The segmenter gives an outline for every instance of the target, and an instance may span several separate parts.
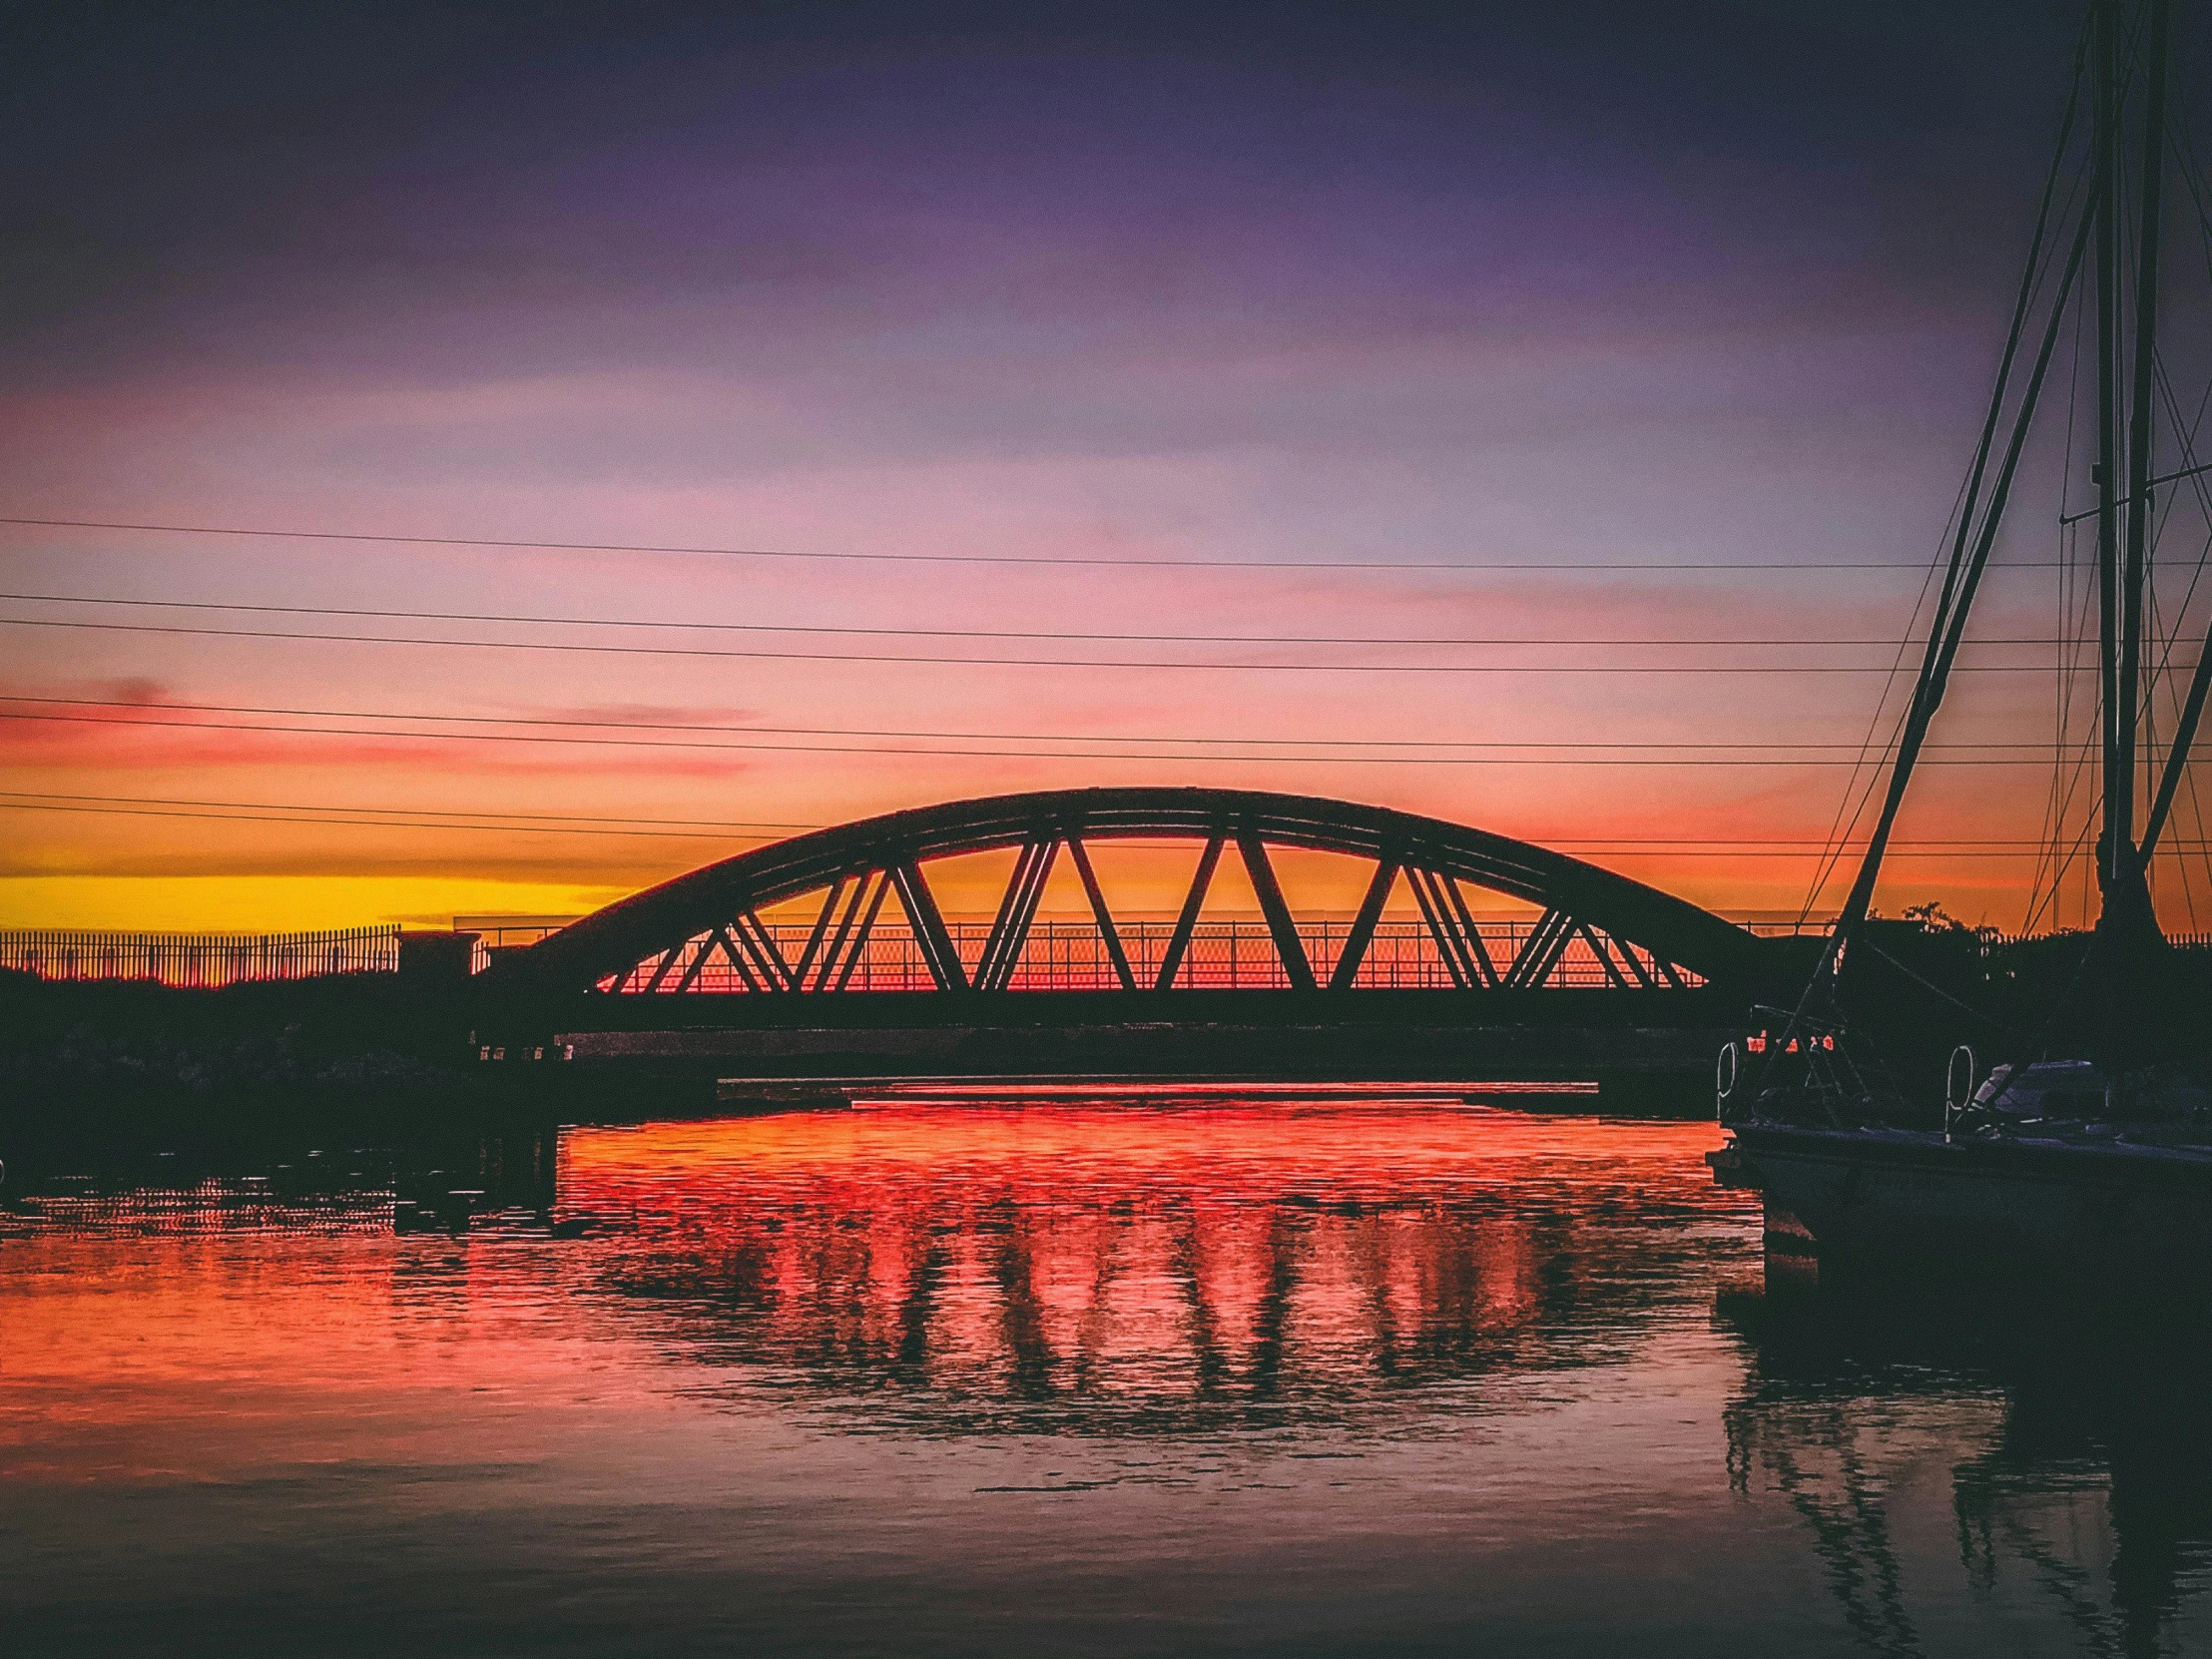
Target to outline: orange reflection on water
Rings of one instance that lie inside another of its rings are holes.
[[[1717,1140],[1710,1124],[1597,1124],[1504,1112],[1372,1103],[1353,1109],[1229,1103],[1197,1107],[935,1105],[569,1132],[557,1170],[561,1220],[627,1238],[610,1274],[617,1289],[663,1305],[689,1336],[789,1369],[794,1382],[843,1390],[881,1386],[1011,1402],[1105,1400],[1149,1407],[1326,1396],[1536,1362],[1572,1363],[1631,1330],[1649,1284],[1683,1265],[1692,1223],[1740,1231],[1740,1202],[1711,1188],[1699,1156]],[[1573,1339],[1552,1344],[1545,1322],[1571,1308],[1579,1316]]]

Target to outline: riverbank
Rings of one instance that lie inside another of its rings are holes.
[[[130,1139],[228,1134],[272,1123],[406,1127],[479,1109],[485,1091],[467,1069],[465,1013],[452,1001],[388,974],[352,974],[192,990],[147,982],[55,982],[20,973],[0,973],[0,1149],[96,1136]]]

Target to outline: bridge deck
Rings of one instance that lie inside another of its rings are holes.
[[[1677,991],[1371,992],[1207,991],[1064,993],[852,993],[816,997],[773,997],[747,993],[647,997],[612,993],[570,999],[534,1011],[535,1036],[481,1044],[482,1059],[543,1059],[528,1070],[571,1087],[629,1089],[655,1080],[697,1094],[722,1079],[978,1078],[1028,1077],[1467,1084],[1509,1080],[1657,1089],[1672,1103],[1707,1101],[1714,1055],[1743,1012],[1728,993],[1708,988]]]

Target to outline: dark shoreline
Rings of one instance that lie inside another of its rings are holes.
[[[1447,1027],[1469,1016],[1439,999],[1347,1024],[1345,1042],[1316,1044],[1313,1017],[1276,992],[1178,993],[1193,1000],[1131,1009],[1098,998],[1084,1025],[1057,1030],[1027,1005],[986,1011],[974,1032],[901,1051],[878,1026],[919,1024],[913,1005],[823,1007],[815,1044],[746,1038],[759,1053],[622,1055],[618,1018],[605,1062],[580,1052],[572,1064],[543,1047],[570,1014],[535,999],[512,1000],[494,980],[424,956],[424,971],[368,972],[190,989],[148,981],[65,981],[0,969],[0,1160],[42,1147],[252,1141],[274,1133],[388,1145],[394,1138],[580,1119],[604,1121],[836,1104],[838,1082],[863,1078],[869,1088],[952,1073],[1011,1081],[1035,1074],[1177,1083],[1407,1081],[1480,1095],[1480,1081],[1517,1075],[1569,1080],[1568,1068],[1484,1070]],[[1886,924],[1881,953],[1855,965],[1850,989],[1907,1073],[1936,1077],[1952,1040],[2002,1048],[2000,1026],[1929,995],[1930,984],[1949,986],[2012,1025],[2033,1027],[2071,971],[2084,940],[2064,934],[1987,948],[1968,933]],[[1641,1118],[1696,1118],[1711,1111],[1710,1072],[1645,1056],[1604,1077],[1598,1096],[1523,1097],[1529,1107]],[[2174,950],[2160,999],[2199,1014],[2212,1003],[2212,948]],[[1583,1021],[1570,990],[1515,1006],[1508,1019],[1534,1028]],[[766,1009],[655,1010],[687,1032],[702,1019],[744,1037]],[[759,1098],[716,1088],[733,1075],[762,1079]],[[1698,1024],[1731,1025],[1749,1010],[1716,1005]]]
[[[558,1119],[717,1114],[754,1108],[834,1104],[843,1083],[893,1087],[901,1074],[938,1076],[944,1068],[922,1056],[869,1056],[868,1076],[824,1055],[826,1076],[767,1077],[760,1100],[716,1098],[719,1076],[754,1071],[741,1060],[707,1059],[676,1065],[516,1062],[477,1030],[501,1022],[500,1006],[469,980],[368,973],[191,989],[144,981],[55,981],[0,971],[0,1158],[42,1143],[253,1138],[272,1130],[377,1137]],[[1676,1078],[1666,1087],[1608,1091],[1604,1099],[1565,1092],[1546,1108],[1672,1118],[1703,1115],[1703,1090]],[[1070,1051],[1069,1075],[1118,1079],[1124,1068],[1104,1050],[1094,1056]],[[1157,1073],[1163,1093],[1186,1081],[1233,1084],[1258,1052],[1232,1070]],[[1332,1081],[1295,1064],[1272,1081]]]

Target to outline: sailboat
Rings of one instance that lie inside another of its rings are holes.
[[[1709,1157],[1719,1179],[1764,1195],[1770,1264],[1886,1263],[1924,1269],[1963,1264],[2138,1284],[2203,1284],[2212,1274],[2212,1094],[2206,1086],[2212,1007],[2195,1003],[2153,907],[2147,869],[2171,819],[2212,681],[2212,638],[2204,641],[2159,757],[2148,739],[2154,685],[2174,686],[2146,614],[2159,524],[2181,489],[2212,525],[2212,496],[2192,451],[2194,420],[2167,372],[2159,324],[2169,216],[2192,210],[2212,251],[2212,208],[2173,110],[2170,0],[2096,0],[2085,18],[2068,102],[1978,445],[1967,473],[1911,700],[1898,723],[1886,789],[1852,887],[1795,1006],[1760,1011],[1765,1028],[1722,1051],[1718,1081],[1726,1144]],[[2097,918],[2063,993],[1992,1045],[1955,1048],[1940,1096],[1901,1078],[1853,1018],[1844,963],[1880,935],[1869,919],[1886,852],[1950,680],[2021,469],[2062,342],[2093,355],[2094,439],[2087,472],[2093,505],[2067,519],[2094,523],[2096,724],[2098,799],[2078,845],[2095,859]]]

